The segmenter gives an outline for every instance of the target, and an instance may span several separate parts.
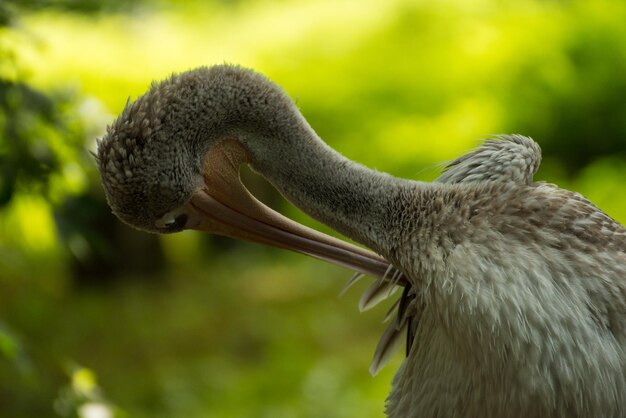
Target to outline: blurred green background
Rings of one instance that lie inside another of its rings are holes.
[[[267,74],[285,88],[323,139],[350,158],[401,177],[429,180],[437,176],[440,164],[476,146],[477,139],[496,133],[520,133],[534,137],[544,149],[544,163],[536,177],[582,193],[623,224],[626,220],[626,3],[620,0],[579,1],[395,0],[364,2],[320,0],[187,1],[1,0],[0,5],[0,417],[381,417],[390,381],[401,360],[401,353],[374,379],[367,372],[386,306],[359,315],[355,305],[367,279],[339,300],[337,294],[350,272],[302,256],[191,232],[159,237],[137,232],[116,221],[106,205],[92,157],[95,141],[128,100],[144,92],[152,80],[197,66],[226,62],[239,63]],[[256,195],[292,218],[329,232],[293,209],[264,181],[246,171],[244,178]]]

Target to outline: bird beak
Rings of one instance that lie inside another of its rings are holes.
[[[306,227],[285,217],[261,203],[242,184],[239,175],[239,165],[249,162],[248,153],[238,141],[226,140],[214,146],[206,157],[204,169],[204,185],[197,190],[183,209],[187,216],[184,229],[193,229],[287,249],[308,255],[376,277],[384,277],[389,271],[389,263],[381,257],[369,251]]]

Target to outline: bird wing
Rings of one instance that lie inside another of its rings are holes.
[[[445,165],[444,172],[434,181],[449,184],[476,182],[496,182],[501,183],[510,182],[532,185],[532,179],[539,167],[541,160],[541,150],[538,144],[530,138],[520,135],[498,135],[484,141],[477,149],[461,156]],[[389,324],[378,344],[370,368],[370,372],[375,375],[390,359],[400,338],[406,331],[406,355],[410,352],[419,323],[419,315],[423,308],[419,302],[420,297],[408,282],[398,302],[391,309],[396,311],[396,319]],[[376,290],[391,284],[380,281],[371,285],[363,296],[374,294]],[[383,298],[376,300],[377,304]]]
[[[541,161],[541,150],[538,144],[528,137],[517,135],[499,135],[484,141],[477,149],[450,162],[446,165],[442,174],[436,181],[449,184],[486,181],[503,182],[509,181],[522,184],[531,184],[533,176],[538,169]]]

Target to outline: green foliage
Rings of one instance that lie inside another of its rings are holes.
[[[83,148],[83,136],[70,130],[70,124],[64,112],[76,112],[74,107],[68,108],[65,98],[47,96],[22,82],[0,81],[0,109],[2,109],[2,118],[0,124],[3,140],[0,155],[1,178],[0,191],[0,207],[8,204],[15,193],[31,191],[49,196],[52,181],[62,175],[63,165],[61,158],[72,163],[82,162],[76,154]],[[64,186],[60,189],[64,191],[69,187]]]
[[[545,150],[540,178],[583,193],[614,218],[626,223],[626,79],[626,4],[616,1],[424,2],[398,0],[363,3],[356,10],[350,1],[299,0],[277,3],[263,1],[179,2],[172,0],[126,2],[22,0],[0,2],[0,415],[18,418],[56,416],[88,418],[97,413],[137,417],[249,416],[254,417],[380,417],[389,382],[401,356],[376,379],[367,375],[367,365],[382,327],[379,323],[385,309],[361,315],[356,312],[357,289],[339,301],[335,296],[348,273],[296,255],[192,233],[158,237],[133,231],[112,216],[105,202],[91,155],[95,140],[128,99],[144,92],[150,81],[190,67],[230,61],[257,68],[285,87],[322,138],[352,159],[399,176],[432,180],[438,171],[432,167],[473,147],[476,139],[493,133],[516,132],[533,136]],[[246,170],[243,178],[256,195],[290,217],[329,232],[292,208],[263,180]]]

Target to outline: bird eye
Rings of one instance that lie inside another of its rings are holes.
[[[177,232],[183,230],[187,222],[188,218],[187,214],[179,210],[175,210],[165,214],[161,218],[157,219],[155,223],[156,227],[164,232]]]

